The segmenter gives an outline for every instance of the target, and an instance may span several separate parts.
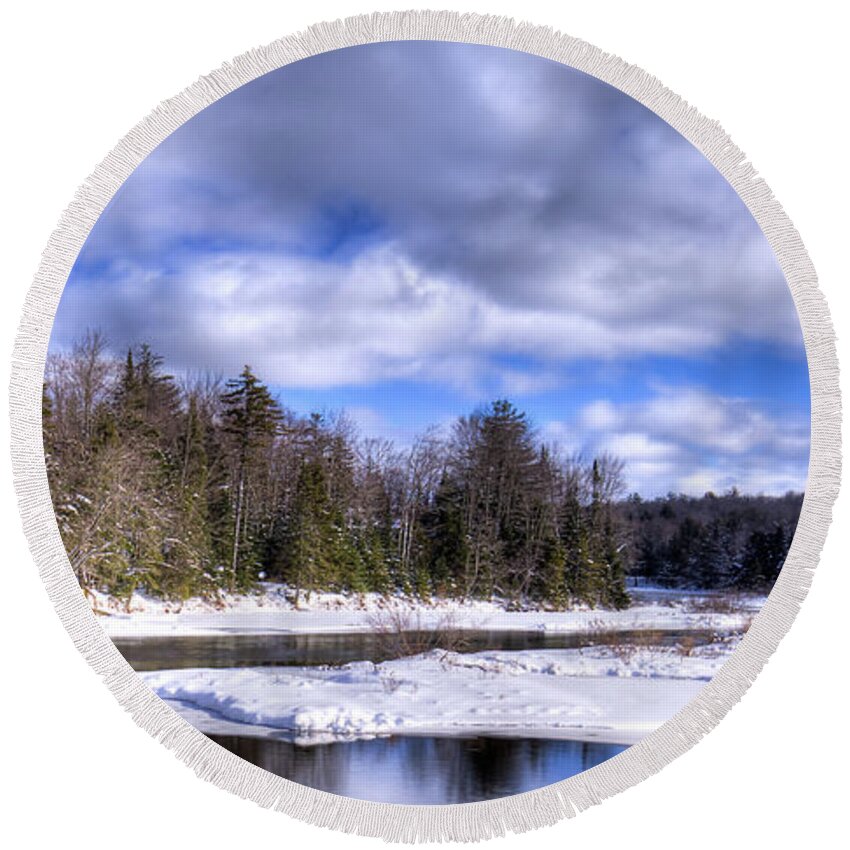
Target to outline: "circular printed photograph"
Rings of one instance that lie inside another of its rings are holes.
[[[75,261],[53,325],[43,391],[43,441],[55,517],[79,586],[113,643],[150,689],[197,729],[244,760],[302,785],[359,800],[438,805],[498,799],[552,784],[600,764],[656,730],[695,698],[736,649],[784,565],[802,504],[809,458],[810,398],[806,355],[794,301],[768,242],[740,197],[701,153],[652,111],[595,77],[525,52],[464,43],[401,40],[340,49],[295,62],[244,85],[186,121],[142,162],[108,204]]]

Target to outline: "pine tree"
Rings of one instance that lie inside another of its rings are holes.
[[[246,488],[259,460],[260,450],[268,444],[274,436],[281,418],[280,408],[267,389],[246,365],[238,379],[228,381],[225,392],[221,398],[223,408],[224,430],[233,439],[235,460],[234,480],[235,490],[230,575],[231,587],[235,586],[243,570],[243,561],[250,562],[249,516],[246,506]]]
[[[578,478],[574,477],[568,482],[561,510],[560,535],[565,554],[565,581],[566,591],[570,602],[585,601],[586,590],[583,585],[589,557],[583,511],[580,499]]]
[[[670,586],[683,586],[697,589],[702,581],[703,563],[699,549],[704,536],[704,529],[701,523],[688,516],[679,525],[668,546],[668,552],[660,579],[664,583]]]
[[[525,415],[504,399],[457,421],[449,440],[429,432],[403,453],[385,441],[361,440],[343,414],[302,416],[282,410],[248,367],[220,393],[216,383],[181,390],[148,345],[130,348],[118,361],[105,356],[105,338],[93,332],[67,354],[51,355],[43,387],[42,412],[46,466],[59,529],[80,584],[126,598],[137,588],[168,597],[183,597],[251,583],[261,570],[306,592],[323,589],[487,597],[496,593],[517,606],[530,600],[557,608],[578,604],[618,607],[628,604],[624,576],[629,569],[667,585],[768,590],[777,577],[791,543],[801,502],[799,493],[775,498],[728,493],[700,498],[672,495],[659,499],[622,498],[621,464],[611,457],[559,462],[556,447],[541,445]]]
[[[604,532],[604,551],[603,555],[607,569],[605,588],[602,600],[604,605],[618,610],[628,607],[630,600],[625,584],[625,568],[622,554],[623,546],[618,543],[612,514],[609,510],[605,519]]]
[[[776,580],[783,565],[791,541],[781,524],[777,522],[770,531],[757,529],[751,533],[747,541],[743,558],[740,584],[744,587],[762,591],[770,588]]]
[[[456,433],[456,453],[455,470],[464,494],[465,527],[468,538],[464,576],[466,594],[490,596],[496,591],[512,596],[527,583],[528,571],[524,568],[518,576],[512,566],[521,562],[527,566],[533,560],[528,557],[528,548],[536,543],[528,538],[529,508],[534,505],[540,484],[538,473],[538,455],[530,425],[525,414],[519,411],[507,400],[497,400],[481,412],[460,421]]]
[[[385,595],[391,591],[391,578],[389,568],[389,557],[385,540],[380,530],[375,527],[362,529],[357,541],[357,559],[356,564],[361,568],[360,572],[355,571],[353,577],[348,581],[351,589],[362,592],[369,591]]]
[[[586,574],[580,580],[581,598],[590,605],[621,608],[629,604],[629,599],[625,586],[625,568],[621,554],[622,548],[617,539],[617,527],[612,505],[613,499],[621,485],[621,465],[607,455],[593,460],[590,471],[590,503],[588,507],[587,536],[588,560],[585,568]]]
[[[639,536],[634,557],[634,573],[639,576],[651,582],[657,578],[663,557],[660,544],[654,534],[645,530]]]
[[[542,580],[541,598],[556,610],[564,610],[569,603],[566,572],[567,568],[567,553],[560,538],[555,537],[547,541],[541,566]]]
[[[114,395],[114,405],[116,418],[125,437],[142,429],[143,423],[144,400],[137,376],[137,371],[132,348],[128,348],[122,371]]]
[[[334,523],[331,514],[324,471],[321,465],[315,461],[308,461],[302,466],[298,478],[292,510],[286,535],[286,577],[295,590],[296,602],[300,597],[301,592],[306,591],[308,600],[311,592],[320,589],[332,588],[337,584],[336,565],[334,557]]]
[[[186,578],[181,592],[188,594],[199,587],[204,588],[212,584],[213,578],[209,572],[213,565],[212,544],[209,522],[210,507],[208,500],[209,473],[205,427],[200,414],[196,396],[191,394],[185,416],[184,431],[179,440],[180,471],[174,485],[177,491],[176,499],[179,507],[174,558]]]
[[[461,571],[462,567],[468,560],[467,536],[464,525],[464,495],[453,479],[444,473],[438,487],[432,510],[427,513],[424,519],[425,531],[428,541],[428,557],[433,582],[436,590],[442,594],[456,595],[461,588],[464,578]]]

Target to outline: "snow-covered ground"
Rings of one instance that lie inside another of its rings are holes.
[[[117,639],[204,635],[270,635],[439,629],[466,629],[600,635],[602,643],[582,648],[458,653],[440,650],[377,664],[366,660],[335,667],[262,667],[162,670],[140,674],[153,690],[200,730],[212,734],[284,737],[305,744],[388,735],[457,735],[480,734],[591,740],[628,746],[651,732],[686,705],[723,664],[765,599],[642,588],[633,592],[633,606],[623,611],[580,609],[563,612],[531,610],[511,611],[498,602],[416,601],[399,596],[316,594],[293,605],[291,592],[281,585],[265,584],[257,594],[224,596],[215,603],[196,599],[179,606],[137,595],[124,605],[99,595],[91,598],[106,633]],[[702,644],[681,634],[688,631],[718,633],[713,643]],[[653,631],[679,633],[677,646],[663,646]]]
[[[378,664],[359,662],[336,667],[201,669],[150,672],[141,674],[150,687],[199,729],[210,734],[270,735],[283,733],[302,744],[394,734],[498,734],[601,741],[629,745],[650,733],[689,702],[725,661],[736,642],[728,640],[702,646],[686,655],[675,649],[600,646],[580,650],[496,651],[462,654],[434,650],[423,655]]]
[[[284,587],[267,583],[258,594],[224,596],[217,604],[202,600],[191,600],[181,605],[136,595],[126,604],[95,594],[91,600],[104,629],[113,638],[195,635],[371,632],[378,622],[392,612],[402,612],[409,629],[445,628],[502,631],[542,631],[559,633],[648,630],[707,630],[730,631],[744,629],[765,599],[751,596],[737,599],[735,606],[719,605],[715,611],[711,595],[676,592],[675,596],[642,589],[634,594],[634,606],[622,611],[582,609],[567,611],[508,611],[499,602],[436,600],[424,604],[402,597],[384,598],[375,594],[349,595],[330,593],[312,594],[309,601],[302,598],[297,608]]]

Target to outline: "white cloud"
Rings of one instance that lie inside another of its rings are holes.
[[[500,395],[527,397],[567,387],[580,367],[583,386],[622,387],[624,367],[657,355],[680,361],[688,376],[696,356],[731,353],[744,339],[800,364],[804,357],[799,325],[787,284],[763,234],[734,190],[695,148],[643,106],[589,76],[521,52],[461,44],[401,41],[336,51],[291,64],[213,104],[173,134],[132,174],[91,232],[62,300],[50,345],[64,348],[90,327],[103,329],[117,352],[145,340],[164,356],[170,370],[237,373],[248,361],[265,381],[282,388],[328,390],[411,381],[462,394],[473,403]],[[569,448],[609,449],[627,458],[633,487],[650,492],[734,484],[753,491],[803,486],[808,443],[808,423],[777,421],[750,400],[718,397],[702,389],[657,387],[649,400],[623,405],[604,393],[564,423],[543,423],[541,433]],[[389,426],[360,409],[364,430],[380,433]]]
[[[609,451],[618,456],[628,461],[657,462],[668,460],[677,456],[680,450],[676,444],[656,439],[643,432],[627,432],[612,435],[606,442]]]
[[[337,51],[285,67],[211,105],[169,138],[134,172],[95,227],[82,253],[79,275],[59,310],[57,336],[66,342],[89,326],[103,327],[119,346],[144,338],[160,349],[180,350],[190,368],[206,368],[210,359],[231,363],[230,347],[292,386],[354,384],[425,375],[473,388],[499,381],[488,361],[495,352],[557,363],[583,358],[606,360],[656,354],[680,356],[714,350],[744,337],[801,350],[799,327],[787,285],[763,235],[736,194],[701,154],[655,115],[614,89],[569,68],[518,52],[463,44],[404,42]],[[554,372],[538,368],[512,372],[502,365],[505,391],[553,387]],[[358,242],[363,219],[370,237]]]
[[[269,252],[223,252],[185,258],[180,266],[159,272],[126,265],[120,278],[69,289],[64,297],[54,342],[66,344],[86,327],[100,327],[119,349],[145,339],[179,369],[212,368],[230,372],[249,361],[269,382],[288,387],[331,387],[407,379],[444,382],[476,397],[486,392],[523,396],[552,389],[565,382],[563,367],[576,359],[611,361],[648,354],[685,355],[719,343],[727,329],[702,325],[689,314],[636,318],[611,315],[604,284],[581,306],[559,298],[545,307],[506,303],[487,291],[421,268],[395,243],[385,243],[366,250],[349,264]],[[751,416],[731,433],[713,427],[719,411],[701,409],[702,400],[696,392],[687,404],[666,410],[667,399],[660,397],[651,413],[659,424],[668,419],[670,427],[695,427],[724,441],[747,440],[743,425],[757,433],[761,423]],[[600,406],[585,410],[589,425],[612,412]],[[520,367],[505,360],[512,356],[527,361]]]
[[[616,427],[620,419],[620,414],[616,406],[610,401],[603,399],[592,402],[587,405],[581,410],[579,418],[582,425],[593,430],[610,430]]]
[[[628,487],[645,495],[660,495],[670,491],[699,495],[708,491],[724,491],[734,486],[744,492],[780,494],[788,490],[805,490],[808,453],[808,422],[801,416],[779,419],[770,417],[751,401],[720,396],[696,387],[656,387],[653,395],[641,401],[617,404],[605,399],[597,400],[584,406],[576,415],[576,425],[555,421],[546,423],[542,431],[556,440],[564,434],[585,453],[611,452],[625,461]]]

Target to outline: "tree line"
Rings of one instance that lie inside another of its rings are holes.
[[[125,598],[137,589],[173,599],[250,588],[263,579],[287,582],[296,599],[324,590],[486,598],[499,596],[516,605],[532,601],[558,609],[579,603],[617,608],[628,604],[625,577],[630,565],[670,582],[676,566],[648,568],[650,553],[636,546],[638,503],[624,497],[623,463],[606,454],[584,461],[541,441],[525,414],[503,399],[457,419],[445,433],[431,429],[402,449],[387,440],[362,437],[345,413],[300,415],[282,405],[249,367],[227,382],[209,376],[177,381],[147,344],[133,348],[121,360],[111,357],[103,335],[89,331],[69,352],[49,357],[43,396],[43,431],[48,476],[59,529],[80,585]],[[642,502],[640,516],[655,514]]]
[[[700,498],[671,494],[663,498],[644,500],[634,494],[618,506],[620,518],[627,528],[630,541],[630,571],[650,583],[671,587],[769,591],[779,574],[793,538],[803,499],[802,494],[790,492],[781,497],[745,496],[734,489],[721,495],[709,493]]]

